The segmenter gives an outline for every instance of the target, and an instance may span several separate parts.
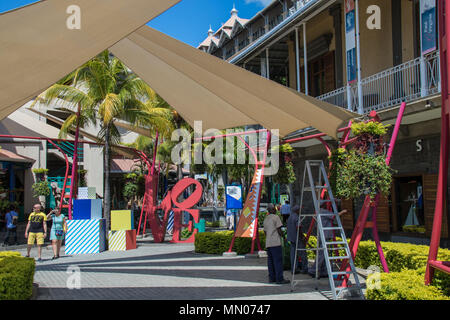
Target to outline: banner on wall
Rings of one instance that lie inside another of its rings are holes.
[[[357,80],[357,70],[356,47],[356,23],[355,0],[345,0],[346,24],[346,51],[347,73],[347,82],[351,83]]]
[[[436,0],[421,0],[420,3],[421,30],[421,48],[422,56],[437,49],[437,31],[436,8]]]

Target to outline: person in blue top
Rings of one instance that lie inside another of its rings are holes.
[[[16,209],[14,205],[11,205],[9,209],[9,213],[8,211],[5,216],[6,224],[6,230],[7,230],[5,239],[4,240],[4,246],[7,246],[9,243],[9,237],[13,235],[14,237],[14,242],[16,245],[18,244],[17,239],[17,231],[18,213],[15,211]]]
[[[50,212],[47,217],[47,220],[52,219],[52,225],[50,235],[50,239],[52,242],[52,246],[54,255],[52,259],[56,259],[60,257],[60,251],[65,235],[67,228],[66,218],[61,213],[58,209],[55,209]]]

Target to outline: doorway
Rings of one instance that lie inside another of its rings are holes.
[[[405,231],[403,227],[414,226],[425,226],[423,193],[423,185],[422,176],[418,175],[412,176],[394,177],[395,199],[395,204],[393,207],[393,213],[395,216],[396,223],[394,227],[394,231],[401,232]]]

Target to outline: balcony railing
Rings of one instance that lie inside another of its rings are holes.
[[[380,110],[395,106],[404,101],[409,102],[440,93],[440,66],[439,51],[435,51],[423,57],[420,57],[397,66],[386,70],[361,80],[362,96],[362,107],[363,113],[367,113],[373,110]],[[359,105],[358,84],[354,83],[349,85],[317,97],[319,99],[330,103],[356,112],[359,111]]]

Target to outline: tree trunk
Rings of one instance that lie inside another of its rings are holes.
[[[110,223],[111,201],[111,197],[110,174],[110,159],[111,155],[110,148],[110,130],[109,125],[105,133],[104,159],[104,217],[106,220],[106,230],[108,231],[110,227]]]

